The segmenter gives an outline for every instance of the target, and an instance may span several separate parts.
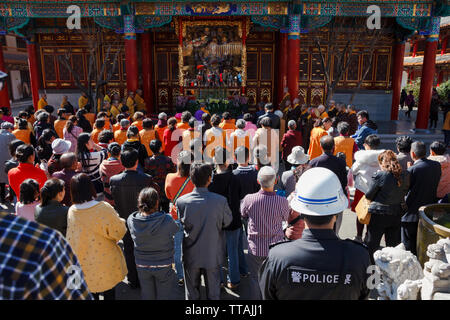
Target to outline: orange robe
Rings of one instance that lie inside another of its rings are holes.
[[[310,137],[310,143],[308,151],[308,155],[310,156],[310,160],[314,159],[322,154],[322,150],[320,144],[320,140],[323,136],[328,135],[327,131],[325,130],[321,127],[316,127],[311,130]]]

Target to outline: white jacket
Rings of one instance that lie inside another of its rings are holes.
[[[354,156],[355,160],[354,164],[352,166],[352,172],[353,172],[355,188],[359,190],[365,194],[369,189],[371,185],[373,175],[380,169],[378,161],[378,155],[385,150],[361,150],[356,152]]]

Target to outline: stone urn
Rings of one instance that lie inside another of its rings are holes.
[[[431,204],[433,205],[422,206],[419,210],[419,220],[417,238],[417,257],[423,268],[425,262],[428,260],[427,249],[429,245],[437,242],[438,240],[450,237],[450,204]]]

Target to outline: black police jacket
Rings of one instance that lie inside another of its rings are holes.
[[[366,283],[368,276],[367,269],[370,264],[369,253],[365,246],[351,240],[342,240],[337,237],[333,230],[315,229],[304,229],[302,238],[291,242],[277,244],[271,247],[267,258],[261,267],[259,274],[261,292],[264,300],[348,300],[367,299],[369,292]]]

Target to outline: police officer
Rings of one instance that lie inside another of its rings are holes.
[[[259,281],[263,299],[303,299],[307,300],[322,299],[367,299],[369,292],[366,283],[368,275],[366,271],[370,263],[368,249],[362,244],[349,240],[340,240],[332,229],[336,220],[336,216],[348,207],[348,201],[343,191],[338,178],[333,172],[325,168],[313,168],[303,173],[296,185],[295,196],[291,203],[292,209],[303,214],[306,226],[301,239],[290,242],[279,243],[272,246],[266,259],[260,269],[259,276]]]

